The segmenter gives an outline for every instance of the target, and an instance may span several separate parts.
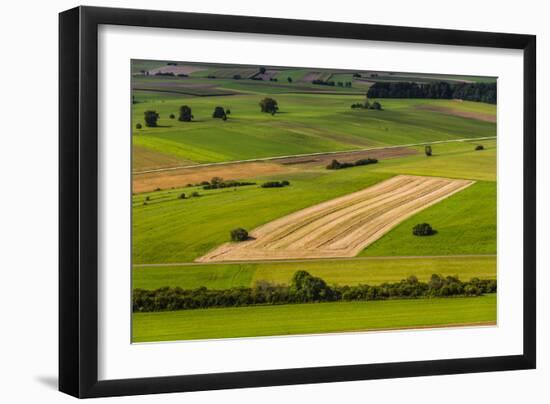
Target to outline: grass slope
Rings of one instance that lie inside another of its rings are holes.
[[[372,330],[394,328],[408,328],[464,324],[496,321],[496,293],[486,296],[471,298],[456,298],[327,303],[272,306],[259,306],[235,308],[223,308],[152,313],[133,313],[133,342],[141,342],[244,337]]]
[[[351,110],[350,104],[364,101],[364,95],[314,94],[278,94],[274,96],[279,103],[280,113],[273,116],[260,112],[258,102],[275,88],[289,85],[282,83],[267,86],[261,82],[243,83],[237,80],[219,88],[256,93],[216,97],[176,97],[172,94],[164,98],[155,95],[148,99],[143,98],[146,92],[139,92],[139,103],[133,105],[133,144],[180,159],[204,163],[296,154],[353,149],[384,145],[394,145],[433,141],[496,135],[496,124],[418,108],[419,105],[449,105],[449,100],[382,100],[385,111],[363,110]],[[478,110],[483,113],[495,114],[495,109],[480,103],[452,103],[453,108],[467,111]],[[169,118],[170,113],[177,117],[180,105],[189,105],[192,109],[195,121],[188,123]],[[143,118],[145,110],[155,110],[160,114],[159,127],[148,128],[143,125]],[[215,106],[221,106],[232,111],[227,121],[211,118]],[[194,87],[192,92],[219,91]],[[141,123],[144,128],[135,130],[136,123]]]
[[[376,285],[386,282],[397,282],[411,275],[416,275],[421,281],[427,281],[432,274],[436,273],[445,276],[457,276],[462,280],[468,280],[475,276],[484,279],[496,279],[496,256],[484,257],[421,258],[393,259],[320,261],[292,262],[275,262],[236,264],[199,265],[166,267],[134,267],[133,272],[133,288],[155,289],[167,286],[191,289],[205,286],[211,289],[226,289],[234,287],[251,287],[257,281],[264,280],[279,284],[288,284],[296,270],[304,270],[323,279],[329,284],[348,285],[367,284]]]
[[[365,256],[420,255],[459,254],[496,254],[496,182],[477,182],[468,188],[417,214],[401,223],[395,228],[366,248],[360,255]],[[412,235],[412,229],[414,225],[425,222],[430,223],[437,232],[434,236],[421,237]]]

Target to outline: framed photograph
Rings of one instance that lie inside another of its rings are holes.
[[[536,367],[535,214],[535,36],[525,35],[157,11],[80,7],[60,13],[60,257],[59,390],[79,398],[527,369]]]

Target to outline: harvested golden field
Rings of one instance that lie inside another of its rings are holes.
[[[474,181],[421,176],[399,175],[388,180],[354,193],[318,204],[275,220],[253,230],[250,234],[250,240],[238,243],[225,243],[195,261],[203,262],[257,260],[272,260],[322,258],[353,257],[405,219],[426,208],[470,186]]]
[[[285,174],[305,169],[324,167],[334,159],[345,162],[366,158],[375,158],[379,160],[397,158],[417,154],[416,150],[412,148],[400,147],[355,151],[348,151],[305,156],[297,156],[250,162],[237,162],[224,164],[202,165],[191,166],[192,162],[188,162],[186,167],[177,168],[177,160],[164,159],[165,167],[160,166],[160,159],[163,155],[155,152],[147,153],[145,148],[139,148],[134,145],[134,164],[135,168],[151,171],[133,172],[133,193],[150,192],[158,188],[167,189],[174,187],[183,187],[190,183],[193,184],[208,181],[215,176],[233,180],[242,180],[261,176]],[[179,165],[186,164],[180,160]],[[153,164],[159,164],[155,168]]]

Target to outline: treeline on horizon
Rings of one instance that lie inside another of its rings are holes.
[[[428,282],[419,281],[416,276],[411,276],[399,282],[391,283],[385,283],[375,286],[365,285],[349,286],[330,286],[322,279],[301,270],[294,274],[289,285],[278,285],[265,281],[258,281],[252,288],[238,287],[222,290],[210,290],[205,287],[193,289],[188,289],[165,287],[154,290],[134,289],[132,296],[133,312],[149,312],[200,309],[219,307],[234,307],[256,305],[274,305],[298,303],[312,303],[346,301],[371,301],[375,300],[470,296],[479,296],[483,294],[496,292],[497,286],[496,280],[482,280],[474,278],[467,282],[460,281],[458,277],[451,276],[443,277],[434,273]]]
[[[439,82],[420,84],[413,82],[377,82],[369,88],[367,95],[370,98],[416,98],[439,99],[458,99],[496,104],[497,100],[497,87],[496,83],[457,83]]]

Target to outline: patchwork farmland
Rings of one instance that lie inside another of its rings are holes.
[[[473,181],[448,179],[433,177],[420,177],[399,175],[358,192],[319,204],[273,221],[252,231],[250,235],[251,240],[240,243],[227,243],[197,260],[198,262],[312,258],[347,257],[355,256],[370,244],[382,236],[403,220],[428,207],[471,185]]]
[[[134,301],[133,342],[236,337],[383,329],[496,324],[496,297],[493,289],[475,283],[496,281],[496,105],[471,98],[494,88],[495,78],[270,66],[247,66],[136,60],[132,62],[132,234],[133,288],[151,293],[181,293],[199,303],[201,290],[226,295],[281,293],[290,299],[284,304],[265,303],[203,309],[159,308],[164,313],[147,313]],[[369,88],[379,83],[401,83],[418,88],[443,88],[464,98],[369,98]],[[436,298],[420,297],[403,301],[386,294],[389,283],[402,282],[396,291],[435,286],[431,279],[437,273],[461,299],[448,299],[434,291]],[[296,290],[295,275],[301,270],[327,284],[324,293],[298,304],[292,297]],[[347,288],[363,288],[369,284],[376,292],[346,303],[340,294]],[[422,237],[413,234],[412,228],[425,222],[434,228],[432,234]],[[258,103],[269,98],[278,104],[273,113],[263,113]],[[467,287],[479,291],[468,295],[456,288],[458,280],[475,282]],[[235,228],[248,232],[244,241],[230,241]],[[180,119],[182,105],[190,108],[190,120]],[[147,114],[154,117],[154,125],[146,121]],[[370,108],[375,101],[381,105],[380,109]],[[215,110],[224,112],[215,118]]]

